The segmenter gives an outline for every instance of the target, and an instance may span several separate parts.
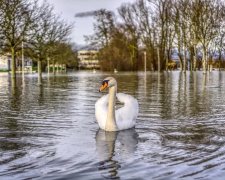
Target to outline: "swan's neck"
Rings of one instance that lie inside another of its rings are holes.
[[[115,117],[115,102],[116,98],[117,86],[114,86],[109,88],[109,97],[108,108],[108,112],[107,117],[105,130],[108,131],[116,131],[117,129],[117,127]]]

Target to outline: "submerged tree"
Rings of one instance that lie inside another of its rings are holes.
[[[134,8],[133,5],[129,4],[122,4],[120,8],[119,7],[118,12],[122,20],[123,25],[120,26],[122,29],[128,41],[127,42],[127,47],[129,48],[130,56],[130,61],[128,62],[131,66],[131,69],[129,70],[137,70],[138,68],[138,47],[139,37],[138,24],[137,24],[134,12]]]
[[[53,71],[55,74],[55,64],[63,64],[67,66],[65,67],[73,68],[78,66],[78,63],[76,51],[73,47],[72,44],[60,42],[55,42],[54,46],[49,53],[49,57],[51,62],[53,66]]]
[[[42,78],[42,62],[51,57],[50,57],[52,49],[54,50],[56,44],[60,42],[65,42],[67,39],[70,32],[72,26],[68,24],[53,14],[53,7],[46,3],[44,3],[36,10],[37,12],[37,18],[35,22],[33,23],[35,24],[33,29],[32,30],[32,35],[29,41],[30,45],[30,54],[33,59],[37,61],[38,67],[38,74],[39,84],[41,84]]]
[[[139,62],[138,59],[140,52],[144,49],[147,53],[149,68],[155,70],[163,70],[167,69],[168,64],[172,59],[172,54],[176,49],[179,59],[180,68],[185,72],[188,68],[191,70],[196,70],[198,64],[201,64],[201,58],[204,72],[208,69],[208,60],[211,55],[213,47],[217,45],[216,52],[219,51],[219,58],[222,59],[222,52],[224,51],[222,47],[225,42],[223,29],[225,24],[224,11],[225,3],[221,0],[217,0],[213,1],[209,0],[140,0],[133,3],[122,4],[118,9],[117,16],[120,21],[116,21],[113,17],[113,23],[109,23],[112,19],[106,17],[106,9],[103,14],[96,14],[96,22],[94,25],[95,33],[89,40],[92,42],[97,42],[98,46],[102,55],[109,55],[109,51],[117,49],[120,47],[119,43],[114,43],[120,40],[116,38],[117,34],[121,39],[121,43],[127,47],[125,48],[119,48],[121,52],[118,54],[127,54],[123,61],[129,68],[129,70],[137,70]],[[112,67],[102,69],[113,69],[117,63],[116,59],[113,58],[114,54],[107,58]],[[106,65],[106,63],[102,63],[102,67]],[[119,32],[123,34],[114,33],[116,32]],[[109,24],[113,24],[113,26],[109,26]],[[132,67],[128,65],[133,64]]]
[[[3,48],[11,53],[11,60],[12,58],[11,65],[12,77],[15,78],[16,76],[16,53],[21,47],[22,42],[28,35],[33,26],[33,17],[36,5],[36,1],[22,0],[1,0],[0,17],[1,28],[0,33],[1,31],[1,36],[3,39]]]
[[[106,46],[100,49],[99,54],[100,63],[102,70],[111,71],[115,70],[113,69],[122,70],[129,70],[133,68],[133,64],[130,60],[132,57],[131,51],[129,47],[130,39],[128,39],[124,33],[123,28],[120,28],[118,27],[114,29],[114,34],[113,32],[112,38],[108,46]]]

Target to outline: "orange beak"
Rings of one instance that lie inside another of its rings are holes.
[[[105,83],[100,87],[99,92],[101,92],[102,91],[108,87],[108,85],[109,84]]]

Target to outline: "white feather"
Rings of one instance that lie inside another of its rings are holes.
[[[135,126],[136,120],[136,119],[138,115],[139,108],[137,100],[131,96],[123,93],[117,93],[116,95],[118,99],[121,103],[124,103],[124,106],[120,108],[115,111],[116,123],[118,130],[122,130],[131,128]],[[107,117],[107,109],[109,96],[108,94],[103,96],[96,102],[95,106],[95,110],[96,118],[100,128],[105,130],[105,126]]]
[[[109,94],[102,96],[100,99],[99,98],[95,104],[95,115],[100,128],[103,129],[105,128],[106,121],[107,115],[107,108],[109,96]]]

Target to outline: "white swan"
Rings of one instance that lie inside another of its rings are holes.
[[[117,84],[116,80],[112,77],[108,77],[103,80],[102,85],[98,91],[102,91],[108,87],[109,89],[109,94],[105,95],[98,100],[95,105],[95,112],[96,118],[100,128],[106,131],[116,131],[123,130],[131,128],[135,126],[136,120],[138,114],[139,106],[138,108],[138,103],[136,99],[129,95],[121,93],[117,93]],[[116,96],[120,102],[124,103],[124,106],[115,111],[115,108]]]

